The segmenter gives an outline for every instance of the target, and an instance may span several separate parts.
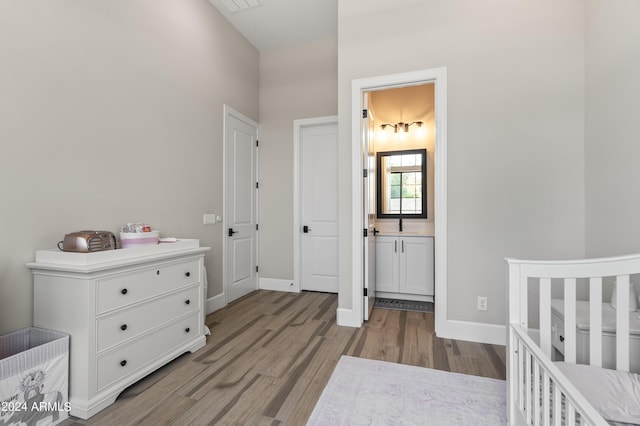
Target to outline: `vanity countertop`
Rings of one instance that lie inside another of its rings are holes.
[[[383,236],[406,237],[434,237],[433,233],[426,231],[419,231],[421,232],[413,231],[401,231],[403,232],[395,231],[380,231],[377,236]]]

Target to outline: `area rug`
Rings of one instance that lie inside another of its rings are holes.
[[[433,302],[415,301],[397,299],[377,298],[375,300],[374,307],[389,309],[402,310],[414,311],[423,312],[433,312]]]
[[[479,425],[486,426],[506,425],[506,381],[386,362],[343,356],[339,361],[309,419],[307,425],[431,425],[436,426]]]

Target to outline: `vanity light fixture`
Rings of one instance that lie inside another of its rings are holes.
[[[417,128],[422,128],[423,122],[421,121],[415,121],[411,123],[409,123],[399,122],[395,124],[384,123],[380,127],[383,131],[388,127],[390,127],[394,129],[394,133],[398,133],[398,131],[406,133],[410,132],[409,131],[409,127],[413,125],[417,125],[419,127]]]
[[[385,123],[380,126],[382,131],[384,132],[387,127],[389,127],[393,128],[394,133],[397,133],[398,131],[398,124],[389,124]]]

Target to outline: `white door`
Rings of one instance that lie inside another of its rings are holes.
[[[301,169],[300,195],[301,205],[301,289],[306,290],[337,293],[338,289],[338,149],[337,123],[306,126],[302,130],[300,145]]]
[[[237,299],[257,289],[257,234],[256,230],[257,214],[257,172],[257,124],[229,108],[225,108],[225,136],[226,194],[225,198],[226,224],[225,234],[226,242],[226,299],[227,303]]]
[[[373,121],[369,115],[368,109],[363,111],[362,133],[363,147],[363,163],[364,167],[363,176],[363,222],[365,226],[363,250],[364,265],[363,266],[364,285],[363,319],[368,321],[375,302],[376,264],[376,231],[375,227],[376,211],[376,184],[375,153],[373,139],[370,137],[373,133],[371,128]],[[364,94],[363,104],[368,106],[368,97],[366,91]]]

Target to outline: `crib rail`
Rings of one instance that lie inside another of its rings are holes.
[[[509,341],[512,349],[509,354],[510,358],[509,384],[508,395],[509,419],[511,425],[559,426],[578,425],[608,426],[608,424],[551,361],[527,334],[526,330],[517,325],[512,324],[509,328]]]

